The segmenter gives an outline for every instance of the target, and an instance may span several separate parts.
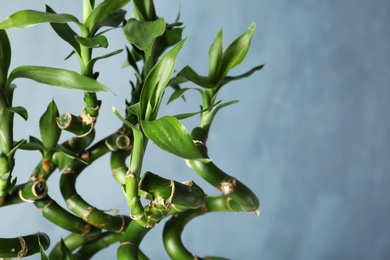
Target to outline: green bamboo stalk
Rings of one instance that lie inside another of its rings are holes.
[[[72,233],[67,236],[67,237],[63,239],[63,241],[67,249],[71,252],[91,241],[88,237],[78,234]],[[65,259],[61,247],[61,241],[54,246],[49,255],[49,260]]]
[[[113,134],[111,135],[105,139],[105,143],[106,145],[109,149],[112,152],[120,150],[131,149],[131,142],[130,138],[126,135],[120,134]]]
[[[173,180],[169,180],[161,177],[148,171],[144,175],[142,179],[139,184],[139,189],[140,189],[151,194],[153,198],[151,202],[152,205],[162,205],[165,210],[169,211],[173,204],[182,206],[186,208],[197,208],[201,207],[203,203],[206,196],[202,189],[192,181],[181,183]]]
[[[63,172],[60,179],[60,188],[63,198],[64,198],[69,209],[88,223],[96,227],[118,232],[121,232],[128,224],[130,220],[127,216],[118,215],[116,216],[110,215],[88,204],[77,192],[75,186],[78,175],[88,166],[77,160],[73,160]],[[103,140],[101,140],[80,156],[86,161],[90,163],[110,151]]]
[[[18,191],[19,198],[23,201],[28,202],[33,202],[36,200],[41,199],[47,196],[48,188],[46,182],[39,181],[35,181],[33,182],[29,182],[21,186]]]
[[[12,258],[16,257],[19,258],[32,255],[40,252],[39,240],[43,248],[46,249],[49,247],[50,243],[49,237],[43,233],[37,233],[37,234],[15,237],[17,238],[0,238],[0,258]]]
[[[189,165],[204,179],[223,193],[221,194],[228,195],[239,204],[240,204],[244,211],[249,212],[255,212],[257,215],[259,211],[259,201],[256,195],[245,185],[235,178],[227,174],[215,165],[212,161],[207,163],[197,160],[189,160]],[[205,158],[209,158],[207,154],[207,149],[205,145],[200,142],[196,142],[198,149]]]
[[[117,260],[139,260],[148,259],[142,252],[139,248],[139,246],[144,237],[151,229],[145,227],[141,225],[136,221],[132,221],[127,227],[122,237],[120,245],[117,251]]]
[[[88,237],[94,237],[98,233],[100,233],[100,229],[92,226],[84,221],[80,218],[72,214],[60,206],[57,202],[50,198],[50,196],[46,196],[45,198],[38,200],[34,202],[35,205],[41,213],[43,217],[60,227],[64,229],[74,233],[81,234]]]
[[[70,137],[67,141],[62,144],[65,148],[67,148],[76,153],[80,153],[81,152],[89,146],[93,141],[95,137],[96,132],[94,128],[93,130],[88,133],[88,134],[81,137]]]
[[[101,250],[104,249],[120,240],[123,234],[121,233],[114,232],[110,231],[102,233],[98,238],[94,240],[89,242],[84,245],[75,253],[73,255],[74,260],[90,259],[93,256]]]
[[[212,212],[235,212],[243,211],[243,208],[237,203],[232,200],[229,196],[225,195],[219,195],[221,196],[207,197],[203,206],[197,209],[190,209],[185,211],[178,214],[173,210],[169,213],[173,215],[165,224],[163,232],[163,240],[165,248],[169,256],[173,259],[203,259],[197,256],[189,251],[184,245],[181,239],[181,235],[184,229],[185,225],[189,223],[193,218]],[[224,259],[226,258],[214,257],[209,256],[204,258],[205,259]]]
[[[23,184],[15,185],[8,193],[6,198],[4,202],[1,206],[7,206],[21,203],[26,202],[33,202],[36,200],[43,198],[47,196],[48,187],[46,183],[41,181],[37,181],[33,182],[28,182]]]

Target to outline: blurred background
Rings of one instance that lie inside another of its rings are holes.
[[[244,1],[202,0],[196,1],[156,0],[157,14],[172,23],[180,10],[181,20],[185,25],[184,36],[189,37],[179,55],[177,69],[189,65],[203,75],[208,72],[208,49],[219,29],[223,29],[225,47],[245,30],[253,21],[257,21],[257,27],[247,59],[230,74],[237,75],[263,63],[265,68],[249,78],[227,85],[219,97],[224,101],[239,99],[239,103],[220,110],[212,127],[208,145],[210,154],[217,165],[249,186],[261,200],[261,218],[243,213],[213,213],[193,220],[184,231],[183,240],[188,249],[201,256],[212,255],[228,257],[234,259],[390,259],[390,141],[390,84],[390,2],[385,0],[336,0],[314,1],[304,0]],[[8,32],[13,49],[11,69],[24,64],[63,67],[77,71],[79,67],[75,58],[62,62],[71,49],[57,37],[48,24]],[[19,79],[14,104],[25,106],[29,112],[29,120],[15,119],[15,139],[26,138],[30,135],[39,136],[38,122],[48,103],[54,98],[61,113],[80,113],[83,105],[81,91],[68,91]],[[101,82],[110,87],[118,96],[107,93],[99,94],[103,104],[97,126],[98,139],[114,131],[121,125],[111,111],[112,104],[124,112],[124,101],[130,94],[129,80],[133,78],[133,72],[128,68],[120,68],[126,57],[122,54],[97,63]],[[77,189],[86,200],[100,209],[117,208],[122,215],[128,212],[120,187],[112,177],[108,162],[109,157],[105,156],[90,167],[78,178]],[[1,209],[0,237],[10,237],[42,231],[49,234],[53,245],[68,233],[45,220],[32,204],[23,204]],[[182,161],[150,144],[143,170],[149,170],[165,177],[181,181],[193,179],[211,195],[219,193],[196,176]],[[1,1],[0,21],[19,9],[45,9],[45,2],[59,13],[71,13],[81,18],[81,1]],[[169,259],[164,250],[161,237],[162,225],[158,225],[144,239],[141,248],[152,259]],[[15,175],[20,183],[26,181],[40,158],[39,152],[17,152]],[[200,98],[195,94],[187,96],[187,102],[178,101],[163,108],[160,115],[197,110]],[[109,48],[96,53],[106,53],[127,46],[124,36],[118,30],[109,33]],[[49,180],[50,195],[65,206],[58,189],[59,175],[57,171]],[[116,245],[112,245],[94,259],[112,259],[116,254]],[[189,129],[196,125],[196,118],[184,122]],[[35,255],[29,259],[40,259]],[[70,136],[63,134],[63,140]]]

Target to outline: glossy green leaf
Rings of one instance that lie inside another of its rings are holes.
[[[234,100],[220,104],[216,106],[209,112],[208,117],[210,118],[214,118],[217,112],[221,109],[228,106],[238,102],[238,100]]]
[[[174,70],[178,53],[182,47],[185,40],[183,40],[174,47],[161,58],[151,70],[148,75],[145,81],[144,86],[141,93],[140,102],[140,113],[141,119],[146,120],[152,120],[156,118],[159,108],[164,91],[169,81]]]
[[[122,9],[117,9],[108,14],[108,15],[95,26],[98,28],[107,27],[111,27],[116,28],[124,21],[126,13],[126,11]]]
[[[221,85],[222,86],[232,81],[242,79],[248,77],[254,73],[255,72],[262,69],[264,66],[264,64],[255,67],[248,71],[240,75],[236,76],[227,76],[222,80]]]
[[[108,47],[108,41],[106,37],[102,35],[99,36],[88,38],[77,36],[75,36],[75,38],[77,42],[85,47],[90,48],[97,48],[101,47],[106,48]]]
[[[152,50],[152,48],[155,38],[162,35],[164,33],[166,24],[164,19],[160,18],[154,21],[139,21],[133,18],[128,20],[126,24],[123,29],[125,35],[128,41],[136,46],[141,50],[150,55]]]
[[[171,94],[171,95],[167,102],[167,104],[168,104],[179,98],[183,96],[186,91],[190,89],[191,88],[180,88],[176,90]]]
[[[44,113],[41,117],[39,121],[40,132],[43,144],[43,147],[47,150],[48,150],[56,146],[61,134],[61,130],[57,125],[57,118],[59,115],[58,109],[53,99],[49,104],[46,111]]]
[[[102,2],[97,6],[96,6],[90,14],[85,22],[85,26],[86,26],[90,35],[94,35],[97,30],[102,26],[103,21],[104,21],[109,17],[112,12],[123,7],[128,4],[131,0],[105,0]]]
[[[173,115],[173,117],[178,118],[176,119],[181,120],[189,118],[198,114],[200,114],[204,112],[212,110],[212,108],[216,107],[217,106],[221,103],[221,100],[217,102],[212,106],[205,109],[203,109],[197,112],[184,113]]]
[[[15,153],[17,149],[18,149],[24,144],[28,141],[24,139],[19,140],[21,141],[15,142],[14,141],[14,145],[13,147],[7,155],[7,156],[11,156],[10,155]]]
[[[23,28],[33,26],[42,23],[63,23],[74,22],[80,25],[78,19],[72,15],[68,14],[60,14],[50,13],[32,10],[21,10],[11,15],[2,22],[0,24],[0,29]]]
[[[152,21],[156,19],[156,14],[154,5],[153,0],[134,0],[134,8],[133,13],[134,11],[134,17],[142,21]]]
[[[209,81],[206,77],[201,76],[194,71],[190,66],[186,66],[176,75],[179,77],[183,77],[199,86],[206,88],[215,88],[216,86],[210,82]]]
[[[170,28],[169,29],[170,25],[168,25],[166,30],[165,31],[161,36],[156,39],[156,43],[154,44],[153,51],[154,55],[157,57],[161,56],[167,49],[168,48],[176,44],[182,40],[182,33],[184,28]]]
[[[38,241],[40,250],[40,254],[41,260],[49,260],[49,258],[46,253],[45,249],[42,245],[40,240],[40,236],[38,236]]]
[[[9,111],[17,114],[20,116],[25,120],[29,119],[28,118],[28,114],[27,110],[23,107],[19,106],[15,107],[11,107],[6,109]]]
[[[223,52],[222,33],[222,28],[218,33],[211,46],[209,50],[209,81],[215,84],[219,81],[216,78],[221,61],[222,56]]]
[[[247,31],[231,43],[223,52],[221,60],[217,77],[217,80],[220,81],[227,75],[230,70],[242,62],[246,55],[249,49],[253,34],[255,30],[256,24],[255,22],[250,25]]]
[[[117,50],[112,52],[105,55],[99,56],[92,59],[88,62],[87,66],[86,71],[91,71],[91,72],[93,71],[93,67],[96,62],[97,61],[103,59],[108,58],[117,54],[121,53],[123,50],[121,49],[119,50]]]
[[[31,136],[30,137],[28,142],[23,142],[19,147],[19,149],[24,150],[38,150],[42,152],[43,150],[43,144],[38,138]]]
[[[66,245],[63,239],[61,238],[60,246],[61,252],[61,259],[59,260],[73,260],[73,256],[71,252]]]
[[[53,149],[55,152],[52,159],[55,164],[60,170],[67,166],[71,161],[75,160],[79,161],[84,164],[88,164],[87,162],[80,157],[74,152],[59,144],[57,144]]]
[[[185,159],[197,159],[205,161],[209,161],[210,160],[202,157],[202,156],[196,147],[191,136],[187,130],[182,124],[179,120],[174,117],[170,116],[165,116],[159,119],[151,121],[142,121],[140,122],[142,129],[147,137],[163,150]]]
[[[14,69],[10,74],[8,81],[8,85],[17,78],[26,78],[34,80],[38,82],[50,85],[68,89],[74,89],[86,91],[91,92],[103,92],[108,91],[113,93],[109,88],[97,81],[77,73],[73,71],[63,69],[47,67],[39,66],[21,66]]]
[[[0,88],[6,87],[5,86],[6,82],[9,68],[11,59],[11,48],[9,40],[7,34],[5,30],[0,30]]]
[[[77,54],[80,55],[80,46],[78,42],[76,41],[75,36],[77,36],[77,34],[68,24],[60,23],[50,23],[50,24],[53,29],[57,34],[60,37],[65,41],[69,43]],[[53,9],[47,5],[46,6],[46,12],[51,13],[55,13]]]

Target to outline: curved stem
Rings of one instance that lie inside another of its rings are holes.
[[[99,228],[120,232],[127,226],[130,220],[127,216],[118,215],[116,216],[110,215],[88,204],[77,192],[75,186],[78,175],[88,166],[77,160],[73,160],[63,172],[60,179],[60,189],[63,196],[69,209],[88,223]],[[82,158],[90,163],[110,151],[103,140],[102,140],[82,154]]]
[[[242,211],[242,207],[238,204],[225,195],[220,195],[222,196],[207,197],[203,206],[203,207],[196,209],[190,209],[185,211],[178,214],[172,211],[171,214],[173,214],[172,218],[166,222],[163,232],[163,240],[165,248],[167,252],[172,259],[202,259],[197,256],[189,251],[184,245],[181,239],[181,235],[184,229],[185,225],[189,223],[193,219],[206,213],[215,212],[227,211],[234,212]],[[225,258],[213,257],[206,257],[203,259],[223,259]]]
[[[32,255],[40,252],[40,248],[39,243],[41,244],[44,249],[46,249],[49,247],[50,243],[49,237],[43,233],[37,233],[37,234],[15,237],[17,238],[0,238],[0,258],[12,258],[16,257],[19,258]]]
[[[121,240],[121,243],[117,251],[117,260],[130,260],[147,259],[147,257],[140,251],[139,246],[142,240],[147,233],[152,229],[141,226],[137,221],[132,221],[128,226]]]
[[[96,239],[84,245],[73,255],[75,260],[78,259],[89,259],[94,255],[101,250],[106,248],[112,244],[118,242],[121,238],[123,234],[121,233],[114,232],[110,231],[102,233],[97,239]]]

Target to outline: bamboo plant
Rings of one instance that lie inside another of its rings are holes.
[[[38,253],[44,259],[88,259],[111,244],[117,244],[117,259],[147,259],[147,252],[143,252],[138,248],[145,235],[162,220],[168,217],[163,232],[163,243],[169,256],[173,259],[202,259],[187,250],[181,239],[184,226],[194,218],[210,212],[243,212],[259,214],[259,201],[255,194],[243,183],[217,166],[210,158],[207,151],[207,142],[211,124],[219,110],[238,101],[221,102],[218,98],[219,93],[229,82],[247,77],[261,69],[262,65],[257,66],[242,75],[234,76],[229,75],[230,70],[240,64],[247,54],[255,27],[255,22],[225,49],[222,43],[222,30],[218,32],[209,50],[209,71],[207,76],[200,75],[188,65],[179,70],[175,65],[179,52],[186,40],[182,38],[183,25],[179,17],[171,23],[158,16],[152,0],[133,0],[132,18],[126,18],[129,0],[105,0],[96,4],[94,0],[82,0],[82,19],[70,14],[60,14],[48,6],[44,11],[22,10],[12,14],[0,24],[0,208],[22,203],[33,203],[40,211],[43,217],[69,232],[68,236],[62,239],[47,253],[50,242],[49,237],[43,233],[17,235],[13,238],[0,238],[0,258],[22,257]],[[13,104],[13,97],[16,86],[13,82],[19,78],[26,78],[46,85],[84,92],[84,106],[79,116],[67,112],[60,114],[54,99],[50,102],[39,120],[40,137],[30,137],[20,140],[14,140],[14,115],[28,120],[28,110],[19,104]],[[56,34],[70,46],[70,58],[76,58],[81,66],[78,71],[35,65],[25,65],[11,69],[11,41],[8,37],[7,30],[38,25],[48,22]],[[111,134],[100,140],[95,140],[96,124],[102,103],[97,92],[112,92],[109,87],[99,82],[99,74],[94,67],[95,63],[119,54],[123,55],[127,65],[136,76],[136,80],[130,82],[131,95],[127,98],[125,111],[119,111],[113,106],[113,114],[118,120],[118,126]],[[128,205],[129,213],[124,215],[114,215],[99,209],[85,199],[77,192],[76,183],[78,176],[88,170],[88,166],[106,154],[110,154],[110,164],[113,176],[120,185]],[[182,183],[151,172],[142,164],[149,140],[163,150],[181,158],[197,173],[218,190],[217,195],[207,197],[201,187],[192,181]],[[169,103],[184,97],[192,99],[191,92],[200,94],[201,102],[199,111],[158,117],[165,88],[174,88]],[[21,149],[41,153],[41,159],[31,171],[31,177],[23,182],[15,177],[19,174],[14,171],[16,152]],[[113,29],[122,30],[127,40],[125,51],[119,50],[94,57],[94,49],[108,47],[106,32]],[[61,207],[48,193],[47,179],[57,172],[60,176],[59,188],[68,208]],[[189,133],[180,120],[194,116],[200,116],[199,125]],[[74,136],[61,142],[61,131],[71,132]]]

